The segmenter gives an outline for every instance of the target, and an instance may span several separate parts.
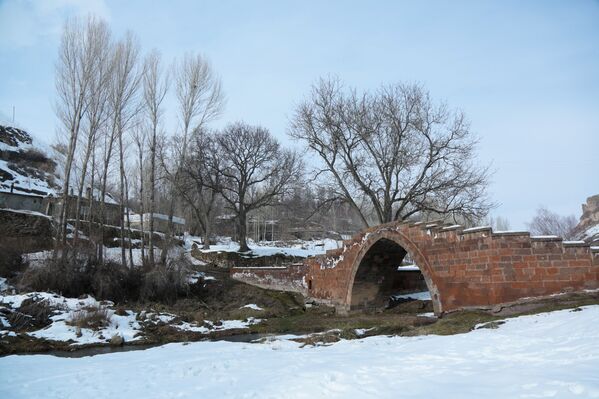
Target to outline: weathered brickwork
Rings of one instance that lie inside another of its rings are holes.
[[[356,236],[345,244],[343,248],[329,252],[325,255],[307,259],[309,268],[306,279],[310,284],[309,296],[337,306],[341,310],[348,310],[351,303],[352,289],[355,275],[362,259],[370,247],[383,238],[394,241],[406,250],[422,271],[431,295],[436,314],[468,307],[484,307],[515,301],[523,298],[545,296],[557,293],[599,288],[599,251],[593,251],[589,246],[579,242],[567,243],[556,237],[532,237],[527,233],[493,233],[490,228],[464,229],[459,226],[447,226],[434,224],[404,224],[392,223],[371,228]]]

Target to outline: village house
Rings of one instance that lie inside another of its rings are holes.
[[[0,208],[3,208],[17,210],[25,210],[39,212],[43,212],[43,203],[44,197],[39,195],[22,193],[10,192],[0,192]]]
[[[97,197],[91,198],[91,193],[89,187],[86,194],[82,199],[79,216],[81,220],[90,220],[90,209],[93,214],[91,219],[96,222],[100,222],[100,211],[101,203]],[[108,192],[105,196],[105,204],[103,221],[106,225],[119,226],[121,219],[121,212],[120,205]],[[60,217],[63,204],[63,198],[50,195],[44,198],[43,207],[42,212],[56,219]],[[67,197],[67,219],[72,220],[76,218],[77,204],[77,196],[72,194]]]

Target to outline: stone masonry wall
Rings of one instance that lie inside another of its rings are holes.
[[[276,290],[297,292],[307,296],[308,292],[308,286],[305,279],[307,268],[306,264],[300,263],[283,266],[263,267],[235,267],[230,269],[230,276],[236,280],[263,288]]]

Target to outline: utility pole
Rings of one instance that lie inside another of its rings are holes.
[[[15,122],[15,107],[13,104],[13,108],[12,121],[13,126]]]

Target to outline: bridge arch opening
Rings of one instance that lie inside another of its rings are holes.
[[[357,258],[353,269],[348,292],[348,299],[349,309],[353,311],[379,311],[392,308],[408,302],[419,301],[418,306],[422,306],[422,313],[434,310],[437,314],[441,312],[438,292],[430,276],[426,260],[415,251],[406,249],[409,245],[402,245],[399,240],[394,237],[382,237],[373,240],[371,245],[366,245]]]

